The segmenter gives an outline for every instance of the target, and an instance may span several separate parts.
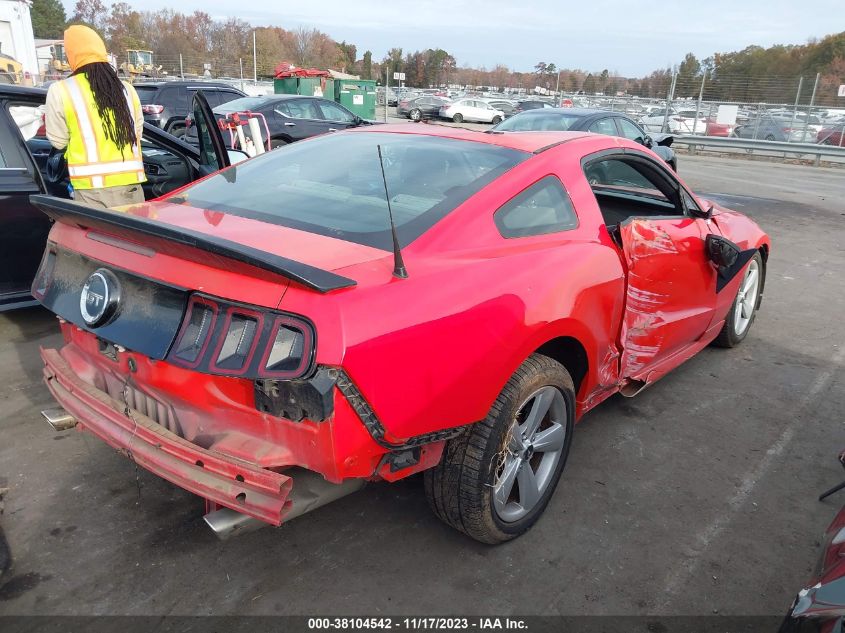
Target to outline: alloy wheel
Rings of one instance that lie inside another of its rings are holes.
[[[549,486],[554,484],[554,474],[566,443],[568,413],[563,394],[555,386],[544,386],[529,396],[522,404],[505,438],[504,444],[500,452],[493,487],[494,509],[501,520],[508,523],[518,521],[529,513],[540,501]]]
[[[752,259],[744,275],[736,300],[736,308],[734,312],[734,330],[736,335],[740,336],[745,333],[751,322],[758,299],[760,284],[760,269],[757,261]]]

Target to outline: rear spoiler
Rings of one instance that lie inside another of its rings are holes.
[[[355,280],[331,272],[231,241],[188,229],[170,225],[125,213],[93,208],[68,200],[40,194],[30,196],[30,202],[54,220],[107,231],[116,227],[195,248],[247,264],[283,276],[322,293],[357,285]]]

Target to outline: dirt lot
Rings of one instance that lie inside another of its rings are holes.
[[[470,613],[571,614],[782,614],[816,561],[820,535],[845,497],[845,493],[819,504],[817,493],[844,478],[835,456],[844,445],[845,280],[845,185],[839,170],[681,156],[680,172],[694,188],[753,216],[772,235],[774,243],[762,311],[744,345],[734,350],[709,349],[634,399],[613,398],[581,421],[561,486],[540,523],[522,539],[496,548],[479,545],[439,523],[426,508],[420,478],[391,485],[381,483],[276,529],[265,529],[221,544],[201,522],[202,502],[136,467],[96,439],[78,432],[53,433],[38,415],[52,401],[40,381],[39,346],[57,344],[55,319],[38,308],[0,316],[0,478],[7,477],[10,489],[2,522],[15,561],[0,590],[0,614],[405,614]]]

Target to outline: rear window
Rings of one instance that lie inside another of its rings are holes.
[[[155,97],[159,90],[159,86],[147,86],[135,84],[134,87],[142,104],[153,104]]]
[[[260,220],[388,250],[392,248],[388,212],[377,147],[381,146],[390,201],[400,243],[406,246],[483,187],[530,156],[528,153],[482,143],[432,137],[372,132],[358,132],[323,136],[291,145],[238,165],[189,187],[174,202]]]
[[[565,131],[570,129],[574,123],[578,121],[581,117],[571,114],[555,112],[545,112],[540,110],[535,112],[527,112],[505,120],[496,127],[496,131]]]

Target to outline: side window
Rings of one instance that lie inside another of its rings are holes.
[[[641,195],[667,202],[669,202],[668,198],[659,190],[655,183],[628,163],[618,159],[607,159],[591,163],[586,167],[585,172],[590,183],[594,190],[598,189],[613,190]]]
[[[616,136],[617,134],[617,130],[614,122],[611,117],[605,117],[607,118],[600,119],[589,126],[588,131],[590,132],[607,135]]]
[[[354,121],[354,116],[342,107],[330,101],[322,100],[324,101],[320,101],[320,108],[323,114],[323,118],[330,121],[336,121],[350,123]]]
[[[628,120],[622,118],[618,118],[617,121],[620,127],[621,135],[625,138],[629,139],[641,144],[645,144],[644,132],[637,126]]]
[[[218,91],[220,96],[220,103],[222,104],[242,97],[243,96],[233,91],[223,89]]]
[[[569,197],[558,178],[554,176],[547,176],[517,195],[497,210],[494,215],[494,220],[499,231],[503,237],[512,238],[546,234],[577,228],[578,220]]]
[[[158,103],[168,108],[180,111],[187,110],[188,106],[187,96],[189,91],[182,90],[175,86],[169,86],[161,90],[159,94],[154,98],[157,100],[152,103]]]
[[[203,89],[202,92],[208,102],[209,105],[212,109],[221,104],[221,97],[219,91],[216,89]]]
[[[315,102],[311,99],[289,99],[281,102],[276,106],[276,110],[287,116],[298,119],[320,119],[321,117],[317,109]]]

